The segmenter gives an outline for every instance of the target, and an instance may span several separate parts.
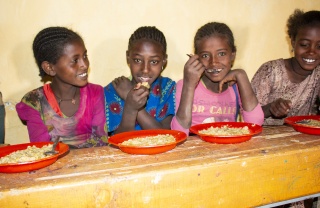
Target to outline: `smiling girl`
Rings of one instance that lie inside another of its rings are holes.
[[[317,106],[316,101],[319,96],[320,90],[320,11],[310,11],[305,13],[300,10],[295,10],[293,14],[289,18],[287,24],[287,31],[291,41],[292,50],[295,56],[287,59],[279,59],[267,62],[261,66],[252,79],[252,86],[257,97],[262,106],[265,117],[264,125],[282,125],[285,117],[291,116],[317,114]]]
[[[160,76],[167,63],[166,44],[166,39],[162,32],[155,27],[146,26],[139,28],[131,35],[126,53],[127,63],[130,68],[132,78],[127,78],[123,76],[116,79],[106,86],[104,90],[106,102],[106,113],[108,129],[111,134],[134,130],[147,129],[170,129],[170,123],[174,114],[174,106],[175,82],[169,78]]]
[[[33,44],[33,50],[35,59],[40,71],[40,75],[44,80],[47,74],[51,79],[51,83],[47,84],[28,93],[23,97],[21,102],[16,105],[16,109],[20,118],[26,122],[31,142],[47,141],[54,140],[59,137],[61,141],[75,148],[79,148],[105,145],[107,137],[105,129],[105,116],[104,109],[103,88],[98,85],[88,83],[88,74],[89,62],[85,45],[82,38],[76,33],[69,29],[62,27],[50,27],[42,30],[36,35]]]
[[[184,78],[177,83],[176,104],[178,107],[176,114],[172,121],[171,126],[172,129],[180,130],[188,133],[190,126],[203,123],[227,121],[237,121],[237,117],[241,114],[244,121],[261,125],[263,121],[263,113],[261,107],[254,94],[245,71],[241,69],[237,69],[231,70],[236,54],[236,49],[232,32],[226,24],[215,22],[204,24],[197,32],[194,39],[194,45],[195,55],[191,56],[184,66]]]

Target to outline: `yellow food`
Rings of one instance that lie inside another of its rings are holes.
[[[174,139],[176,138],[169,134],[158,134],[160,135],[153,136],[139,137],[131,139],[128,140],[121,143],[120,143],[121,145],[132,146],[153,146],[162,145],[166,144],[173,143],[177,140]]]
[[[52,150],[52,144],[47,144],[49,145],[44,145],[43,147],[39,148],[33,145],[34,146],[28,146],[27,149],[22,150],[18,150],[9,154],[5,156],[0,158],[0,164],[13,163],[20,163],[34,161],[47,157],[51,156],[50,155],[48,156],[44,155],[44,152]]]
[[[146,88],[150,89],[150,86],[148,82],[142,82],[141,85],[146,87]]]
[[[306,119],[299,121],[303,123],[300,123],[299,124],[306,126],[316,127],[320,127],[320,122],[319,120],[311,119]],[[302,122],[306,122],[304,123]]]
[[[207,135],[217,135],[224,136],[235,135],[239,135],[250,134],[249,128],[247,126],[241,127],[231,127],[227,125],[223,125],[225,126],[217,127],[210,127],[207,129],[200,130],[199,133]]]

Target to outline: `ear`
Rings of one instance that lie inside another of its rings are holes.
[[[126,53],[126,57],[127,63],[129,66],[129,51],[127,50]]]
[[[236,56],[236,52],[232,52],[231,57],[232,63],[234,61]]]
[[[293,40],[291,40],[292,51],[293,50],[294,50],[296,42]]]
[[[166,68],[168,55],[166,53],[165,56],[163,60],[162,69],[162,71]]]
[[[53,66],[47,61],[45,61],[41,63],[41,66],[42,68],[45,72],[47,74],[50,76],[55,76],[56,73],[54,69],[53,70]]]

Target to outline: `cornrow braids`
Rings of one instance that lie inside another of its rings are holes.
[[[233,34],[231,30],[226,24],[217,22],[209,22],[198,29],[194,38],[194,50],[197,55],[197,51],[198,53],[197,47],[200,40],[214,36],[220,36],[225,37],[228,41],[228,43],[232,50],[232,52],[236,52],[236,47],[234,43],[235,42],[234,39]]]
[[[62,55],[65,46],[69,43],[80,40],[83,41],[80,35],[73,31],[64,27],[49,27],[40,31],[36,36],[33,42],[33,54],[40,72],[39,76],[44,78],[46,74],[44,70],[43,70],[41,66],[42,62],[47,61],[50,63],[55,64]]]
[[[295,40],[296,37],[300,28],[307,26],[315,26],[320,24],[320,11],[314,11],[316,10],[309,11],[305,13],[301,10],[300,9],[296,9],[292,15],[291,14],[287,22],[287,33],[291,40]]]
[[[166,54],[167,45],[165,37],[163,33],[155,27],[153,26],[143,26],[134,31],[134,32],[129,39],[128,48],[128,50],[130,50],[135,42],[140,40],[143,39],[155,41],[161,45],[163,49],[163,53]]]

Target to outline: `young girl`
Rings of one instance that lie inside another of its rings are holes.
[[[37,34],[33,43],[33,50],[35,59],[40,71],[40,76],[44,79],[46,74],[52,78],[52,82],[34,90],[28,93],[23,97],[21,102],[16,105],[16,109],[20,118],[26,122],[31,142],[52,141],[59,137],[61,141],[75,148],[79,148],[105,145],[107,135],[105,129],[105,116],[104,109],[103,88],[98,85],[88,83],[88,74],[89,62],[86,49],[82,38],[76,33],[64,27],[50,27],[44,29]]]
[[[317,112],[316,100],[319,95],[320,84],[320,11],[310,11],[305,13],[300,10],[295,10],[293,14],[289,17],[287,24],[288,32],[293,50],[295,56],[287,59],[279,59],[267,62],[261,66],[252,79],[252,87],[261,105],[264,112],[265,118],[264,125],[282,125],[285,117],[290,116],[316,114]]]
[[[215,22],[204,24],[197,32],[194,39],[194,43],[195,55],[191,56],[184,66],[184,78],[177,83],[177,88],[176,103],[178,107],[176,115],[173,119],[171,125],[172,129],[180,130],[188,133],[190,126],[197,124],[212,122],[229,121],[236,121],[239,113],[241,112],[244,121],[261,125],[263,121],[263,113],[261,107],[254,94],[245,71],[240,69],[231,70],[232,65],[236,55],[236,49],[232,32],[226,24]]]
[[[162,32],[155,27],[145,26],[137,29],[131,36],[129,40],[128,49],[126,52],[127,62],[130,68],[132,78],[120,77],[116,79],[111,83],[106,86],[104,90],[106,102],[106,113],[108,129],[111,134],[132,130],[149,129],[169,129],[174,111],[175,82],[168,78],[160,76],[167,62],[166,45],[166,39]],[[149,85],[152,88],[148,89]]]

